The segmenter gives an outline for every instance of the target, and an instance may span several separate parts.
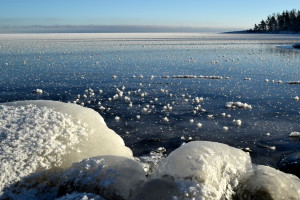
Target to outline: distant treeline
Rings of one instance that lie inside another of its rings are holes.
[[[294,9],[290,11],[283,11],[281,14],[279,13],[268,16],[266,20],[262,20],[259,24],[255,24],[253,29],[247,30],[247,32],[256,33],[299,33],[300,31],[300,11],[295,9]]]

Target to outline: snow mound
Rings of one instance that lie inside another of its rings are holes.
[[[102,117],[96,112],[91,109],[85,108],[77,105],[51,101],[21,101],[10,103],[0,104],[0,161],[0,195],[4,187],[30,174],[41,170],[50,169],[54,167],[67,168],[74,162],[78,162],[85,158],[102,155],[115,155],[133,158],[131,150],[124,145],[124,141],[113,131],[107,127]]]
[[[243,179],[240,183],[239,188],[237,194],[237,199],[257,199],[266,200],[273,199],[271,200],[291,199],[296,200],[300,199],[300,180],[296,176],[282,172],[273,168],[266,166],[259,165],[257,166],[253,166],[253,171],[248,173]]]
[[[145,173],[142,167],[136,161],[124,157],[114,156],[103,156],[91,158],[84,160],[79,163],[75,163],[67,170],[63,174],[64,179],[60,185],[58,195],[74,192],[84,192],[93,193],[101,196],[105,198],[129,199],[130,197],[141,184],[146,181]]]
[[[207,199],[222,199],[224,198],[229,199],[234,194],[234,190],[237,186],[240,178],[243,174],[252,169],[251,159],[249,155],[241,150],[220,143],[203,141],[195,141],[186,144],[175,150],[166,158],[159,163],[151,178],[160,178],[166,176],[174,177],[181,193],[185,197],[200,199],[204,198]]]

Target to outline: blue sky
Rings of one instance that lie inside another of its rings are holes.
[[[300,0],[208,0],[0,0],[1,4],[0,9],[0,25],[22,26],[27,25],[124,25],[147,25],[170,26],[180,26],[242,28],[252,28],[255,23],[259,23],[261,19],[265,19],[270,14],[280,12],[284,10],[300,9]]]

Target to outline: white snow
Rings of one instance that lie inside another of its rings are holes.
[[[51,101],[21,101],[19,102],[0,104],[0,131],[1,135],[0,152],[0,192],[5,185],[15,182],[28,175],[39,170],[57,167],[65,168],[71,166],[72,162],[77,162],[85,158],[102,155],[118,155],[133,158],[131,150],[124,145],[124,141],[113,131],[107,127],[102,117],[96,112],[91,109],[81,107],[77,105]]]

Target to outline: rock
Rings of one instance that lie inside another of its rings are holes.
[[[166,177],[151,180],[145,183],[141,189],[132,199],[135,200],[145,200],[166,199],[173,199],[173,197],[178,195],[179,193],[178,187],[174,180],[170,177],[166,176]]]

